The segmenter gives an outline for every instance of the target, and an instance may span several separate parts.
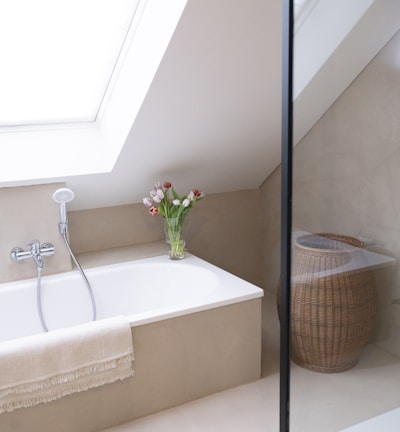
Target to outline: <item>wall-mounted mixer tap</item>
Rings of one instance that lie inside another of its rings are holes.
[[[22,247],[15,247],[11,250],[10,257],[15,261],[19,261],[31,258],[35,261],[37,268],[43,268],[43,257],[50,256],[54,254],[55,250],[54,246],[50,243],[47,242],[42,244],[38,240],[34,240],[27,245],[30,246],[30,249],[25,251]]]
[[[36,265],[37,273],[37,303],[39,316],[42,327],[44,331],[48,331],[43,315],[42,311],[41,288],[41,278],[43,266],[43,257],[50,256],[54,254],[55,248],[52,244],[47,242],[42,244],[41,245],[39,240],[33,240],[27,245],[30,246],[29,250],[25,250],[20,247],[14,247],[11,251],[10,255],[12,260],[16,261],[20,261],[31,258],[33,259]]]

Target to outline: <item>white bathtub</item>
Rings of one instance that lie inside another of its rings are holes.
[[[171,261],[165,255],[89,269],[85,271],[93,288],[97,307],[98,319],[121,315],[128,315],[131,327],[243,301],[263,296],[263,290],[211,264],[191,255],[180,261]],[[66,273],[42,277],[42,304],[43,314],[49,330],[80,324],[92,320],[92,308],[88,291],[78,271]],[[42,331],[36,304],[36,279],[0,284],[0,341],[31,335]]]
[[[107,385],[34,407],[20,409],[0,415],[0,430],[18,432],[53,432],[55,427],[58,432],[87,432],[100,430],[232,387],[256,380],[261,374],[261,289],[194,256],[188,255],[183,261],[170,261],[166,256],[162,256],[88,269],[86,273],[93,286],[98,310],[98,319],[124,314],[129,317],[135,356],[133,377],[120,382]],[[89,294],[77,271],[44,277],[42,281],[44,318],[50,330],[91,321],[92,311]],[[36,306],[36,279],[0,284],[0,341],[42,332]]]

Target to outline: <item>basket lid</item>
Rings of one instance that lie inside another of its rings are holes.
[[[325,233],[317,233],[315,234],[309,234],[301,236],[296,240],[297,244],[305,248],[317,250],[323,250],[338,251],[343,252],[345,251],[350,252],[358,250],[364,246],[363,242],[355,238],[347,236],[337,234]]]

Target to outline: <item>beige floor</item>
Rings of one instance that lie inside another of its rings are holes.
[[[340,374],[323,374],[311,372],[292,364],[291,379],[291,432],[336,432],[400,406],[400,360],[369,344],[364,351],[357,366],[351,370]],[[263,310],[263,378],[258,381],[207,397],[122,425],[106,430],[110,432],[215,432],[213,431],[279,432],[279,325],[276,313],[274,296],[267,294],[264,299]]]

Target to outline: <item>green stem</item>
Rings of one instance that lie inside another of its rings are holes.
[[[166,229],[170,246],[170,255],[171,259],[182,258],[184,254],[184,249],[185,243],[182,238],[183,224],[183,218],[166,218],[165,221],[166,225]]]

